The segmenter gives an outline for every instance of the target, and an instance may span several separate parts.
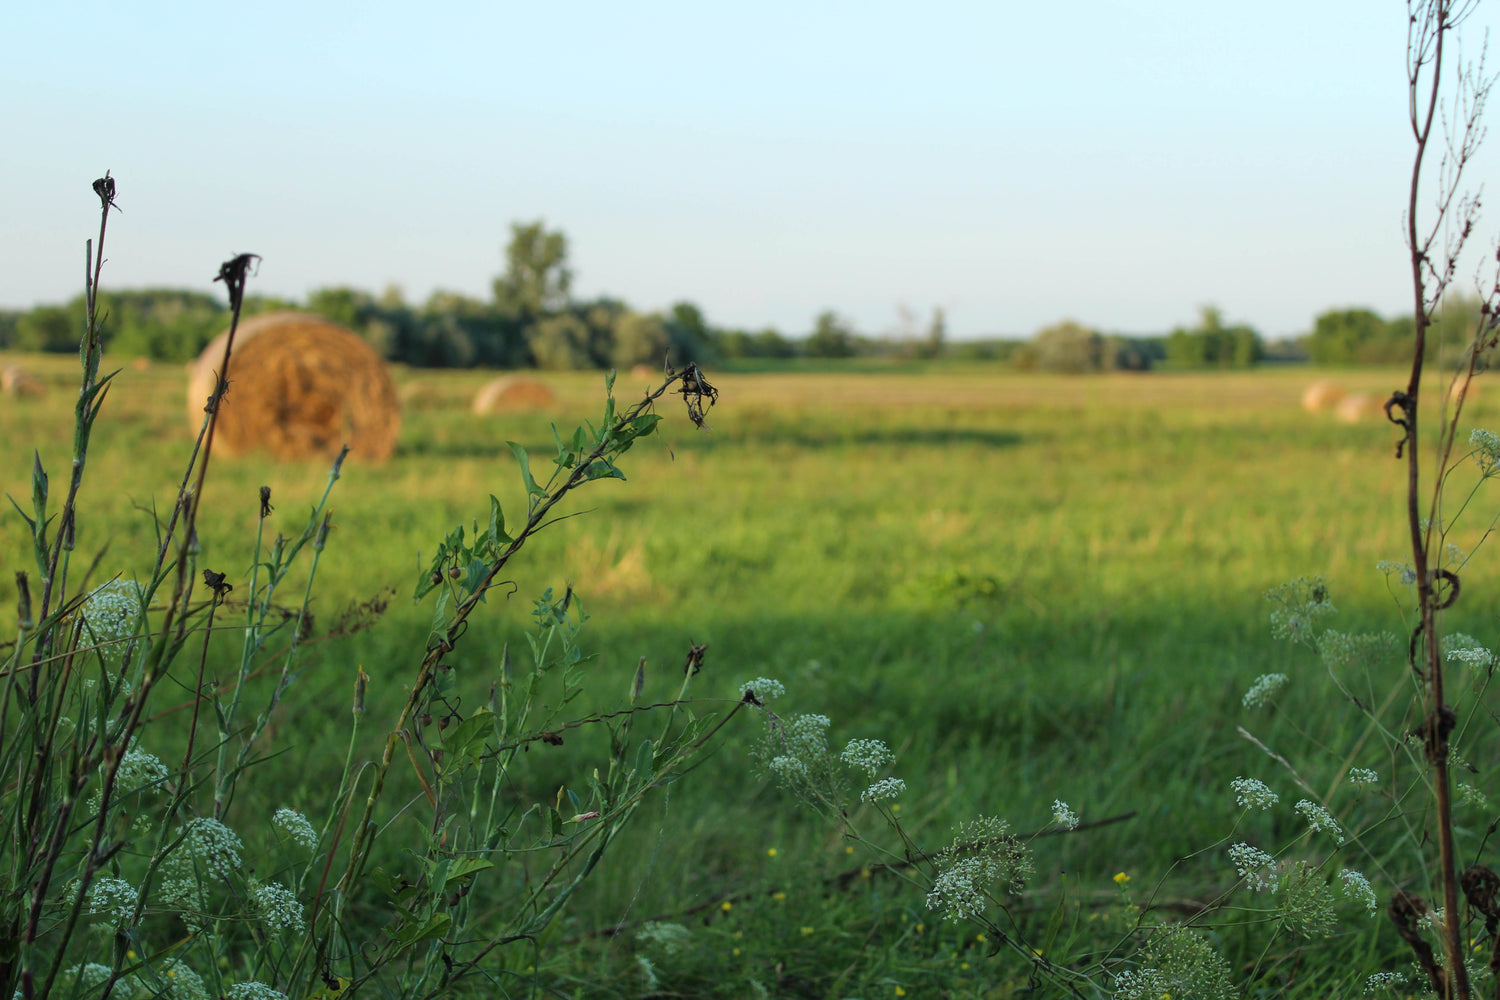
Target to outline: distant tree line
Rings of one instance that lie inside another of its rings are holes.
[[[245,315],[300,307],[356,331],[389,360],[416,366],[575,369],[746,359],[835,359],[871,357],[1007,362],[1020,370],[1074,373],[1171,369],[1246,368],[1266,360],[1342,365],[1398,364],[1408,360],[1414,325],[1410,316],[1386,319],[1368,308],[1346,308],[1324,311],[1304,338],[1268,345],[1254,327],[1227,324],[1217,307],[1202,308],[1197,323],[1157,337],[1109,334],[1068,319],[1038,331],[1029,342],[998,338],[949,343],[943,309],[935,309],[925,326],[905,308],[897,336],[867,337],[832,309],[819,313],[805,337],[792,338],[771,327],[748,330],[712,326],[697,305],[683,300],[664,312],[638,312],[614,297],[576,298],[566,236],[539,221],[513,224],[503,273],[494,278],[488,300],[438,290],[419,305],[406,302],[399,289],[390,286],[378,296],[349,286],[318,289],[303,303],[263,296],[246,299]],[[177,288],[102,292],[105,346],[114,353],[172,361],[192,360],[228,324],[228,311],[217,296]],[[66,303],[0,314],[0,349],[61,352],[75,351],[85,317],[82,294]],[[1429,345],[1432,358],[1461,349],[1481,319],[1478,300],[1453,297],[1443,304]]]
[[[317,289],[302,303],[267,297],[247,297],[244,315],[300,307],[357,332],[389,360],[422,367],[472,367],[583,369],[729,359],[843,358],[876,355],[933,359],[945,351],[946,321],[938,309],[923,334],[896,341],[863,337],[832,309],[818,315],[808,335],[795,340],[770,327],[753,331],[712,327],[696,304],[684,301],[663,312],[638,312],[614,297],[576,298],[566,236],[539,221],[513,225],[502,274],[494,279],[489,300],[438,290],[420,305],[407,303],[398,288],[389,287],[379,295],[346,286]],[[167,289],[102,292],[105,345],[112,352],[170,361],[192,360],[229,323],[228,311],[217,297],[199,292]],[[81,294],[63,305],[0,314],[0,349],[60,352],[76,350],[84,319],[84,302]]]

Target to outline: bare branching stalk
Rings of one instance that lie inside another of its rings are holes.
[[[1440,615],[1460,596],[1460,580],[1454,571],[1440,566],[1445,534],[1442,492],[1453,451],[1459,413],[1481,350],[1493,331],[1495,296],[1489,297],[1452,391],[1441,398],[1430,488],[1424,488],[1420,459],[1419,410],[1421,384],[1437,313],[1454,281],[1460,258],[1479,218],[1479,197],[1463,195],[1460,182],[1483,137],[1482,114],[1490,85],[1482,66],[1451,71],[1445,65],[1459,25],[1473,10],[1478,0],[1408,0],[1409,28],[1407,63],[1410,126],[1415,144],[1405,222],[1405,235],[1409,253],[1415,327],[1412,367],[1406,389],[1394,393],[1386,405],[1387,416],[1403,430],[1395,453],[1406,462],[1408,531],[1416,582],[1419,616],[1413,641],[1413,666],[1423,682],[1423,730],[1426,757],[1432,772],[1444,922],[1442,968],[1431,971],[1442,996],[1466,1000],[1473,994],[1463,957],[1459,885],[1453,834],[1449,739],[1456,719],[1445,698]],[[1419,209],[1423,194],[1423,171],[1434,144],[1434,124],[1442,119],[1446,139],[1439,164],[1434,214],[1427,225]],[[1444,105],[1444,72],[1456,82],[1451,106]]]

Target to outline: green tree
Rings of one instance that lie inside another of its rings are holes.
[[[611,363],[615,368],[624,370],[639,364],[660,366],[666,357],[672,342],[667,325],[659,313],[643,314],[631,311],[620,315],[613,325],[613,341],[611,347]]]
[[[506,249],[506,272],[493,282],[494,301],[501,312],[520,321],[523,326],[530,326],[545,316],[556,314],[569,306],[573,274],[568,264],[568,238],[560,231],[547,231],[543,219],[528,224],[512,223],[512,237]]]
[[[1038,369],[1051,372],[1080,373],[1100,371],[1105,367],[1105,340],[1099,332],[1085,327],[1073,320],[1066,320],[1038,331],[1033,339],[1030,362]]]
[[[1361,308],[1327,310],[1316,318],[1313,329],[1306,339],[1308,354],[1313,362],[1321,364],[1349,364],[1358,362],[1362,357],[1373,358],[1390,352],[1390,360],[1397,361],[1403,353],[1409,354],[1410,343],[1395,344],[1391,342],[1389,327],[1385,320],[1372,310]]]
[[[832,310],[825,310],[816,317],[814,332],[805,341],[804,348],[808,356],[819,358],[843,358],[852,357],[855,353],[855,335],[852,327]]]
[[[1249,367],[1259,362],[1264,353],[1264,345],[1259,333],[1247,325],[1224,326],[1221,310],[1213,306],[1203,306],[1200,311],[1199,322],[1194,328],[1175,328],[1166,340],[1166,358],[1174,367],[1187,368],[1220,367],[1224,368]]]
[[[15,347],[20,350],[29,351],[65,352],[76,351],[81,334],[83,319],[81,308],[75,308],[71,302],[69,306],[39,306],[24,313],[17,319],[15,331]]]
[[[544,318],[531,329],[530,348],[538,366],[542,368],[563,370],[592,368],[596,366],[590,350],[591,331],[588,323],[574,313],[570,312]]]

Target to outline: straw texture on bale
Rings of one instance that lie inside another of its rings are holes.
[[[255,317],[240,323],[229,367],[229,390],[221,403],[214,445],[216,453],[236,454],[264,448],[280,460],[333,456],[347,442],[354,460],[383,461],[393,454],[400,426],[399,398],[384,361],[368,344],[346,329],[308,314],[284,312]],[[188,410],[194,428],[202,424],[204,406],[213,389],[228,333],[226,329],[189,365]]]
[[[493,381],[482,387],[473,400],[472,409],[477,414],[540,409],[551,405],[556,399],[551,388],[542,382],[518,376],[506,376]]]
[[[1332,381],[1324,379],[1313,383],[1304,392],[1302,399],[1302,407],[1309,412],[1318,412],[1334,408],[1345,396],[1345,391]]]

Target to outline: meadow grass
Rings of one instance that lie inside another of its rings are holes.
[[[1073,908],[1020,917],[1101,942],[1122,929],[1128,905],[1114,874],[1131,873],[1133,890],[1172,869],[1159,898],[1189,907],[1234,883],[1221,854],[1172,863],[1224,837],[1235,817],[1228,779],[1273,770],[1265,755],[1235,732],[1242,721],[1271,743],[1290,734],[1280,716],[1248,717],[1239,699],[1255,676],[1277,670],[1314,689],[1323,668],[1268,633],[1264,591],[1296,575],[1328,579],[1344,627],[1405,629],[1376,561],[1402,558],[1404,467],[1392,459],[1396,430],[1377,420],[1349,427],[1298,406],[1313,371],[1053,377],[937,364],[890,372],[710,373],[723,397],[701,432],[675,412],[627,457],[628,483],[601,483],[529,546],[515,571],[516,597],[493,596],[451,663],[478,687],[499,674],[502,649],[519,647],[532,596],[572,583],[587,608],[585,690],[568,715],[617,700],[646,656],[648,699],[675,694],[689,641],[710,647],[697,691],[735,699],[740,680],[774,676],[790,689],[779,709],[828,714],[838,738],[881,737],[895,749],[911,836],[935,848],[952,825],[981,813],[1007,817],[1017,831],[1046,828],[1054,799],[1065,799],[1089,821],[1133,813],[1130,819],[1036,842],[1038,897]],[[642,995],[641,954],[653,954],[664,989],[743,997],[751,979],[786,995],[1007,995],[1027,982],[1026,966],[923,910],[921,896],[754,773],[745,750],[758,734],[749,723],[668,795],[658,817],[631,836],[552,935],[549,971],[563,995]],[[449,527],[487,517],[489,492],[518,513],[524,501],[507,440],[547,455],[553,421],[564,430],[598,410],[598,375],[547,375],[559,398],[550,412],[477,417],[466,406],[489,373],[399,371],[406,419],[396,457],[380,467],[349,460],[334,500],[336,531],[319,569],[318,632],[347,606],[395,592],[373,627],[308,649],[299,696],[266,739],[280,787],[312,801],[338,782],[355,667],[368,671],[371,719],[393,718],[432,616],[409,599],[419,572]],[[162,365],[120,372],[96,431],[77,549],[86,558],[108,543],[111,562],[153,547],[150,504],[169,505],[190,431],[182,371]],[[281,516],[298,525],[328,476],[324,463],[281,464],[253,456],[215,462],[199,525],[204,565],[244,579],[262,484]],[[25,503],[34,449],[60,468],[71,440],[72,361],[28,356],[13,359],[52,387],[44,400],[0,399],[0,489]],[[514,776],[517,798],[545,802],[609,755],[603,732],[532,751]],[[1316,996],[1380,963],[1393,946],[1374,926],[1334,942],[1341,961],[1305,969],[1295,948],[1280,956],[1296,995]],[[1448,624],[1493,644],[1494,564],[1480,559]],[[679,920],[700,937],[692,952],[653,952],[638,934],[597,932],[651,918]],[[15,514],[0,520],[0,606],[15,608],[14,574],[30,537]],[[1348,389],[1387,392],[1403,380],[1397,371],[1332,372]],[[1500,418],[1481,381],[1465,419],[1483,428]],[[1224,944],[1237,969],[1257,958],[1227,930]],[[1329,741],[1354,731],[1330,710]],[[615,389],[623,405],[641,390],[623,376]],[[369,725],[369,755],[384,735]]]

